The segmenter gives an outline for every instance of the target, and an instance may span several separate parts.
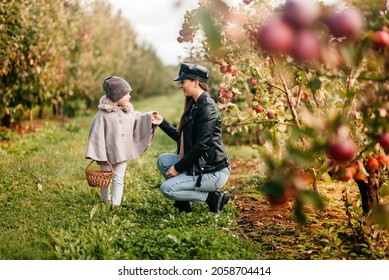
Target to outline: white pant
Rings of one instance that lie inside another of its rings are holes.
[[[127,165],[127,161],[123,161],[113,165],[114,172],[112,180],[112,185],[113,189],[112,196],[112,205],[117,206],[119,206],[121,202],[122,198],[124,182],[124,178]],[[110,185],[106,188],[101,188],[101,192],[103,202],[111,200],[110,189]],[[111,170],[109,165],[107,164],[101,164],[100,167],[101,170],[107,171]]]

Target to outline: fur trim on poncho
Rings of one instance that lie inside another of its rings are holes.
[[[118,106],[108,98],[105,96],[103,96],[100,100],[98,107],[98,109],[108,112],[114,112],[118,110],[121,110],[127,113],[135,111],[134,110],[134,108],[132,104],[130,102],[128,107],[122,107]]]

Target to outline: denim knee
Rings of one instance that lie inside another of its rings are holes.
[[[171,186],[165,182],[160,186],[160,190],[164,197],[169,199],[173,199],[172,193],[171,190]]]

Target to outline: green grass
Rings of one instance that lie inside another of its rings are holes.
[[[237,225],[237,212],[233,205],[228,205],[223,213],[216,215],[209,212],[206,206],[195,206],[193,213],[179,214],[172,204],[161,195],[158,187],[163,181],[156,167],[156,158],[161,152],[175,152],[175,144],[162,131],[158,131],[154,143],[141,158],[129,163],[125,179],[125,185],[122,206],[118,212],[101,203],[99,190],[91,188],[87,185],[84,171],[88,162],[84,157],[89,129],[93,114],[87,116],[79,117],[61,125],[53,121],[44,121],[38,131],[22,136],[11,134],[11,141],[0,144],[0,213],[0,259],[259,259],[263,258],[260,246],[249,240],[239,237],[235,232]],[[167,97],[156,97],[135,104],[135,110],[142,111],[156,110],[173,122],[177,122],[183,103],[182,94],[178,92]]]

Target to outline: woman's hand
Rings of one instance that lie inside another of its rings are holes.
[[[173,167],[172,165],[166,173],[167,176],[170,177],[174,177],[180,174],[175,168],[173,164]]]
[[[163,119],[163,117],[157,112],[153,112],[151,116],[151,123],[155,125],[160,125],[162,123]]]

